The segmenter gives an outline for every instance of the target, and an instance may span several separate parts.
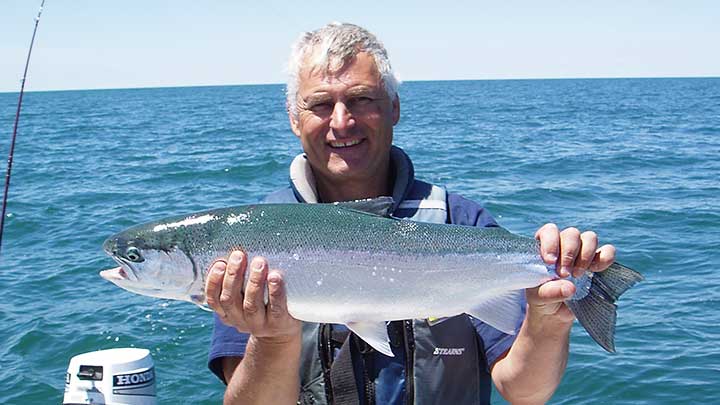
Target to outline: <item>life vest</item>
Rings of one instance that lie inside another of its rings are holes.
[[[468,316],[463,314],[433,322],[423,319],[407,320],[402,323],[405,355],[406,396],[411,404],[484,404],[489,403],[491,381],[483,344]],[[393,147],[391,151],[392,166],[395,172],[393,196],[395,202],[393,216],[418,221],[436,223],[450,223],[446,189],[414,179],[412,163],[401,149]],[[332,360],[332,345],[321,331],[325,329],[321,324],[304,322],[302,330],[302,349],[300,365],[300,404],[328,404],[328,399],[331,395],[328,358]],[[291,165],[291,187],[271,194],[263,202],[270,203],[304,202],[311,203],[318,202],[311,171],[304,155],[298,155]]]

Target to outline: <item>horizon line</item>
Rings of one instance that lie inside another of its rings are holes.
[[[472,81],[531,81],[554,80],[613,80],[636,79],[644,80],[663,79],[719,79],[720,76],[712,76],[609,76],[605,77],[601,76],[595,77],[538,77],[516,78],[497,78],[475,79],[426,79],[404,80],[400,83],[425,82],[449,82]],[[88,91],[127,90],[144,90],[159,89],[192,88],[225,87],[258,86],[286,85],[286,83],[246,83],[224,84],[199,84],[177,85],[144,86],[134,87],[102,87],[80,88],[65,88],[34,90],[25,88],[25,93],[57,92]],[[0,94],[18,94],[20,89],[11,91],[0,90]]]

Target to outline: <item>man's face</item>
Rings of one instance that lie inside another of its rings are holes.
[[[347,181],[365,181],[377,176],[387,176],[390,148],[392,143],[393,127],[399,120],[399,100],[390,100],[383,87],[381,78],[371,55],[361,52],[342,69],[330,75],[322,71],[308,67],[302,68],[299,73],[298,100],[298,118],[290,117],[292,130],[300,139],[316,178],[332,183]]]

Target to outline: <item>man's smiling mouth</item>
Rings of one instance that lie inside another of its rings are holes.
[[[359,144],[363,142],[364,138],[359,140],[341,141],[330,141],[329,144],[332,148],[344,148],[354,146]]]

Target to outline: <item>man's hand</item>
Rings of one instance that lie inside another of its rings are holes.
[[[597,236],[593,231],[581,232],[575,228],[568,228],[560,232],[556,224],[546,224],[536,232],[535,237],[540,243],[541,257],[547,265],[555,265],[560,278],[526,290],[528,309],[526,317],[515,341],[505,357],[498,360],[491,370],[493,380],[502,396],[512,403],[544,403],[548,401],[561,381],[567,362],[569,347],[569,334],[574,318],[573,314],[563,302],[574,294],[576,288],[572,282],[563,278],[570,276],[579,277],[586,271],[600,272],[610,266],[615,261],[615,248],[611,245],[605,245],[599,248]]]
[[[540,228],[534,236],[540,243],[541,256],[546,264],[556,266],[557,274],[563,278],[570,276],[581,277],[586,271],[599,272],[609,267],[615,261],[615,248],[611,245],[605,245],[598,248],[598,238],[595,232],[587,231],[582,233],[577,229],[572,227],[560,231],[555,224],[549,223]],[[571,312],[562,302],[575,294],[575,286],[568,280],[558,279],[544,284],[538,287],[527,290],[527,299],[531,311],[536,311],[542,315],[557,315],[560,321],[571,322],[574,318]]]
[[[224,323],[237,329],[242,332],[251,334],[255,339],[265,339],[275,341],[286,341],[299,337],[302,324],[288,313],[285,286],[281,273],[275,270],[269,271],[267,260],[261,257],[255,257],[250,266],[250,270],[246,275],[247,257],[242,251],[233,251],[227,261],[221,260],[214,262],[209,271],[206,284],[206,295],[208,304],[218,315]],[[244,292],[243,287],[246,276],[248,281]],[[266,290],[269,303],[265,304],[265,294]]]
[[[291,317],[287,309],[287,299],[282,274],[275,270],[269,271],[267,260],[261,257],[254,257],[247,273],[247,256],[242,252],[234,250],[226,260],[219,260],[211,265],[206,282],[206,295],[208,304],[218,315],[224,323],[250,335],[243,357],[227,357],[223,359],[223,372],[228,385],[224,398],[224,404],[271,403],[296,403],[299,393],[299,364],[301,349],[301,322]],[[268,303],[264,303],[267,291]]]

